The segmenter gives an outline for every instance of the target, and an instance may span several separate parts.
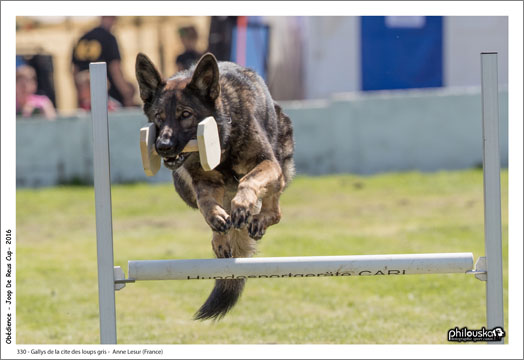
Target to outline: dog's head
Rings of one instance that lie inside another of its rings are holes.
[[[209,116],[214,116],[216,102],[220,93],[218,64],[215,57],[210,53],[203,55],[193,70],[180,72],[165,82],[156,68],[146,55],[139,53],[136,60],[136,75],[140,91],[140,96],[144,103],[144,111],[150,122],[156,123],[157,129],[157,137],[155,145],[158,154],[164,159],[164,163],[167,168],[174,170],[183,164],[188,155],[180,153],[188,142],[197,137],[197,126],[200,121]]]

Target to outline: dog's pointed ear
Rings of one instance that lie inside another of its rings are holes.
[[[158,88],[162,86],[163,82],[162,78],[160,74],[151,61],[145,54],[139,53],[136,59],[136,67],[135,65],[136,76],[139,86],[140,92],[140,96],[144,103],[151,102]]]
[[[200,59],[196,66],[191,80],[188,86],[191,89],[196,91],[200,96],[213,101],[218,97],[220,92],[218,63],[214,55],[210,53],[205,53]]]

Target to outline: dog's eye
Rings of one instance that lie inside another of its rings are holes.
[[[162,118],[160,113],[155,113],[155,120],[159,122],[162,122]]]
[[[189,117],[193,114],[192,113],[186,110],[182,112],[181,117],[184,119]]]

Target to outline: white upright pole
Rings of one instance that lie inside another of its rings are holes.
[[[487,272],[486,292],[487,322],[488,329],[499,327],[504,328],[503,299],[503,279],[501,229],[500,167],[498,119],[498,87],[497,64],[497,53],[493,52],[481,53],[482,83],[482,107],[483,129],[483,153],[484,197],[485,243],[486,268]]]
[[[91,112],[93,125],[94,175],[97,243],[98,278],[99,298],[100,334],[100,344],[116,344],[116,315],[114,281],[114,270],[111,199],[108,128],[107,101],[107,71],[105,63],[90,63]]]

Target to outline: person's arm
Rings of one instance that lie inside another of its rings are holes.
[[[56,116],[57,116],[56,111],[53,104],[50,99],[46,98],[46,99],[43,104],[42,109],[45,117],[49,120],[55,120]]]
[[[124,78],[121,68],[121,64],[120,60],[114,60],[109,63],[108,68],[115,86],[122,95],[123,99],[124,106],[134,106],[133,98],[134,92],[134,87],[128,82]]]

